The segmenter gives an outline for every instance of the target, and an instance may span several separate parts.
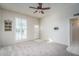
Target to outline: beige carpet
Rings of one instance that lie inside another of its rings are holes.
[[[75,55],[66,51],[67,46],[60,44],[55,43],[51,42],[53,43],[49,43],[46,41],[26,41],[28,42],[24,42],[13,45],[1,48],[0,49],[0,55],[5,56],[75,56]]]

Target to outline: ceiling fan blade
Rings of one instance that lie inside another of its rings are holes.
[[[30,8],[37,9],[36,7],[28,7]]]
[[[42,10],[47,10],[51,8],[49,7],[45,7],[47,8],[42,8]]]

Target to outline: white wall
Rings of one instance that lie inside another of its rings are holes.
[[[15,19],[16,17],[23,18],[27,20],[27,39],[25,40],[31,40],[35,39],[34,36],[35,32],[34,34],[34,25],[39,25],[39,20],[35,18],[25,15],[20,14],[15,12],[9,11],[3,9],[2,11],[1,9],[2,14],[1,12],[2,17],[1,22],[1,28],[0,26],[1,30],[0,36],[2,36],[2,38],[0,37],[1,38],[0,41],[1,43],[0,44],[3,45],[13,44],[16,43],[15,36]],[[6,31],[5,33],[4,28],[4,20],[9,20],[7,19],[12,20],[12,31]]]
[[[1,9],[0,11],[0,44],[1,42]]]
[[[40,25],[41,29],[40,27],[41,35],[41,39],[43,39],[47,40],[52,39],[53,42],[61,43],[62,44],[69,45],[70,43],[70,25],[69,21],[72,16],[73,18],[73,14],[79,12],[79,6],[78,8],[79,4],[58,4],[56,8],[55,6],[55,8],[51,13],[51,15],[47,15],[49,16],[43,18],[43,19],[40,20]],[[59,30],[54,30],[53,28],[55,27],[59,27]]]

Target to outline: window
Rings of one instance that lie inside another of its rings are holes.
[[[18,18],[16,18],[16,40],[20,40],[27,39],[27,23],[26,19]]]

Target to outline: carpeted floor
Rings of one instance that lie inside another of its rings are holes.
[[[70,53],[66,51],[67,46],[61,44],[55,43],[49,43],[46,41],[26,41],[28,42],[24,42],[13,45],[1,48],[0,49],[0,55],[5,56],[75,56],[75,54]]]

